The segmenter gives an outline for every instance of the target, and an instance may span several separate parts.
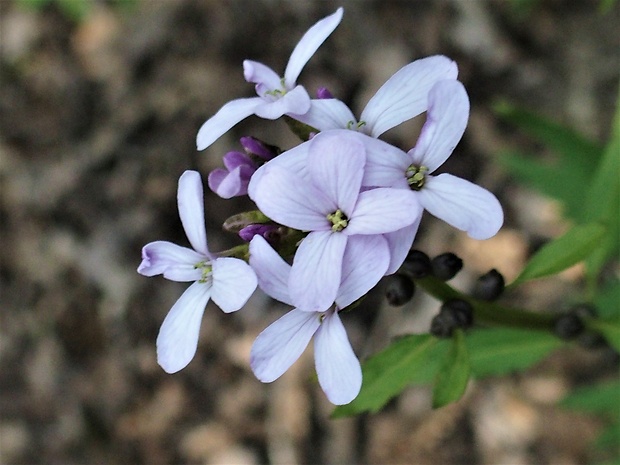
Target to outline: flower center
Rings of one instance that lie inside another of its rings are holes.
[[[368,123],[365,122],[365,121],[356,122],[352,120],[347,123],[347,129],[352,130],[359,130]]]
[[[194,266],[195,269],[200,269],[201,271],[201,277],[198,281],[201,283],[205,283],[209,280],[212,273],[212,266],[210,262],[206,260],[200,262],[195,265]]]
[[[280,89],[275,89],[269,90],[265,92],[265,95],[269,95],[276,98],[276,99],[281,97],[285,95],[287,91],[285,84],[285,79],[283,78],[282,77],[280,81],[281,87]]]
[[[339,232],[346,228],[348,224],[348,219],[346,215],[339,209],[332,213],[327,215],[327,219],[332,223],[332,231]]]
[[[423,166],[418,167],[414,165],[410,165],[407,169],[405,173],[406,178],[409,185],[412,190],[418,191],[424,186],[428,169],[427,167]]]

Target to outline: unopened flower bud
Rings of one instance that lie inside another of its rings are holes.
[[[471,305],[467,301],[460,299],[452,299],[443,303],[440,312],[449,312],[453,313],[459,327],[463,328],[467,328],[471,326],[473,322],[473,309]]]
[[[453,332],[459,325],[456,316],[453,312],[440,312],[431,320],[430,333],[439,338],[446,338],[451,337]]]
[[[584,325],[580,317],[571,311],[556,318],[554,322],[554,333],[560,338],[566,340],[574,339],[583,333]]]
[[[484,275],[480,276],[476,282],[473,292],[473,296],[481,300],[490,301],[496,300],[503,292],[505,285],[505,281],[501,273],[499,273],[496,269],[492,269]]]
[[[244,136],[246,137],[241,137],[240,142],[244,149],[248,155],[252,155],[258,157],[263,160],[268,161],[272,159],[281,153],[281,150],[277,147],[273,145],[268,144],[254,137],[248,136]]]
[[[414,294],[415,290],[415,286],[412,280],[408,277],[402,274],[394,274],[386,278],[387,284],[386,283],[385,293],[387,301],[391,306],[401,306],[410,301]]]
[[[431,261],[431,266],[433,275],[438,278],[445,281],[452,279],[462,268],[463,264],[462,260],[459,257],[452,253],[448,252],[434,257]]]
[[[251,224],[241,229],[238,234],[243,241],[250,242],[255,235],[260,235],[270,242],[271,242],[272,237],[276,232],[278,230],[278,226],[265,224]]]
[[[317,98],[320,99],[332,99],[334,98],[331,92],[325,87],[319,87],[316,92]]]
[[[431,273],[431,262],[429,257],[424,252],[417,250],[411,250],[408,254],[400,269],[401,272],[414,279],[424,278]]]

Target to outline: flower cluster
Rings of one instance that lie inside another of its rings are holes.
[[[175,372],[186,366],[195,354],[202,314],[210,297],[225,313],[241,309],[257,285],[269,296],[294,308],[260,333],[251,349],[250,366],[259,380],[272,383],[296,361],[314,336],[314,354],[319,383],[332,404],[348,404],[359,394],[363,373],[341,322],[341,312],[368,293],[383,276],[393,274],[401,267],[411,247],[424,210],[479,240],[493,236],[503,224],[503,214],[499,202],[489,191],[449,174],[433,174],[448,158],[463,135],[469,115],[469,100],[464,87],[457,79],[457,64],[442,55],[413,61],[394,74],[368,102],[358,121],[345,103],[333,97],[327,89],[320,89],[315,100],[297,80],[305,64],[341,21],[343,11],[341,7],[308,30],[294,49],[282,79],[264,64],[247,60],[243,63],[246,81],[254,83],[258,97],[234,100],[226,104],[198,130],[197,149],[205,149],[238,122],[251,114],[271,120],[286,116],[292,127],[304,127],[305,140],[285,152],[249,136],[241,139],[244,152],[234,151],[224,155],[224,168],[209,173],[208,186],[224,199],[247,194],[255,203],[259,211],[237,215],[227,224],[247,242],[246,253],[211,253],[207,248],[200,174],[187,170],[179,181],[178,207],[182,223],[193,250],[162,241],[145,245],[138,273],[148,276],[160,274],[169,279],[194,282],[171,309],[162,326],[157,341],[158,361],[167,372]],[[414,147],[406,152],[378,138],[386,131],[425,112],[426,122]]]

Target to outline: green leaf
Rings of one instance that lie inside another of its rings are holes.
[[[91,0],[56,0],[57,3],[60,10],[70,19],[77,22],[82,21],[87,14],[91,11],[93,5]]]
[[[464,335],[462,329],[456,329],[452,339],[452,344],[447,352],[436,376],[433,394],[433,408],[439,408],[451,403],[459,400],[464,393],[469,379],[470,371],[470,362]]]
[[[611,133],[611,138],[605,149],[603,157],[597,168],[587,193],[585,210],[588,222],[596,221],[605,225],[609,232],[598,250],[587,260],[588,273],[591,283],[595,281],[602,268],[609,259],[618,253],[620,246],[620,98],[619,96]]]
[[[494,328],[490,329],[481,329],[468,333],[466,340],[470,359],[472,375],[479,378],[495,375],[502,375],[518,370],[526,369],[539,361],[552,351],[564,345],[562,341],[548,333],[521,329],[501,328]]]
[[[620,318],[609,319],[605,320],[595,318],[587,321],[587,325],[588,329],[599,332],[604,336],[608,343],[614,347],[618,351],[620,351]]]
[[[360,394],[352,403],[337,407],[331,417],[341,417],[367,411],[376,412],[390,399],[401,392],[408,385],[414,382],[421,383],[427,383],[431,381],[438,367],[438,362],[443,356],[448,347],[448,341],[440,340],[428,334],[406,336],[397,340],[387,348],[373,356],[363,363],[363,384]]]
[[[600,317],[604,319],[616,316],[620,317],[620,280],[615,280],[604,288],[598,295],[594,301],[597,312]]]
[[[532,257],[524,269],[511,286],[529,280],[548,276],[559,272],[587,258],[600,244],[607,230],[603,225],[596,223],[575,226],[564,235],[545,245]]]
[[[620,379],[583,387],[576,389],[563,399],[558,405],[569,409],[615,416],[619,413],[615,409],[620,398]]]

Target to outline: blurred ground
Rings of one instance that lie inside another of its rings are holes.
[[[619,62],[619,7],[600,15],[596,1],[345,1],[341,2],[141,0],[126,9],[100,0],[80,22],[66,17],[54,4],[32,10],[6,0],[0,1],[0,168],[1,190],[0,463],[5,464],[294,464],[583,464],[595,459],[587,444],[601,428],[599,420],[556,409],[553,404],[574,386],[613,374],[617,368],[603,353],[567,348],[523,375],[474,382],[463,401],[432,412],[428,388],[409,389],[379,414],[329,421],[331,407],[314,381],[311,350],[278,382],[262,386],[249,371],[248,356],[253,337],[285,311],[257,292],[243,311],[227,316],[210,305],[205,314],[198,355],[184,371],[170,377],[155,364],[155,340],[160,323],[185,286],[158,278],[145,279],[136,273],[142,244],[160,239],[186,244],[176,210],[176,182],[185,169],[199,169],[205,176],[242,135],[254,135],[287,148],[296,142],[283,125],[248,119],[202,154],[194,149],[198,126],[229,99],[252,95],[252,87],[243,80],[241,61],[249,57],[283,71],[291,49],[307,27],[342,4],[346,8],[343,22],[302,72],[301,81],[312,91],[322,84],[358,111],[387,77],[411,60],[440,52],[456,60],[472,102],[472,116],[464,139],[444,169],[487,187],[499,196],[506,210],[506,226],[495,239],[478,243],[427,217],[415,245],[431,255],[450,250],[464,257],[466,270],[454,281],[465,289],[477,275],[494,267],[514,278],[533,246],[565,229],[557,205],[517,185],[494,162],[494,153],[518,143],[545,157],[541,148],[495,119],[490,107],[497,99],[506,99],[568,124],[601,141],[607,136],[617,94]],[[362,358],[385,346],[396,334],[425,331],[438,304],[420,294],[404,309],[386,308],[379,293],[345,320],[354,348]],[[529,286],[512,298],[535,309],[555,308],[579,294],[580,270],[574,269],[558,278]],[[238,243],[219,231],[224,218],[249,206],[245,200],[223,201],[208,192],[206,202],[210,245],[215,251]],[[414,144],[419,121],[391,130],[389,140],[405,149]]]

